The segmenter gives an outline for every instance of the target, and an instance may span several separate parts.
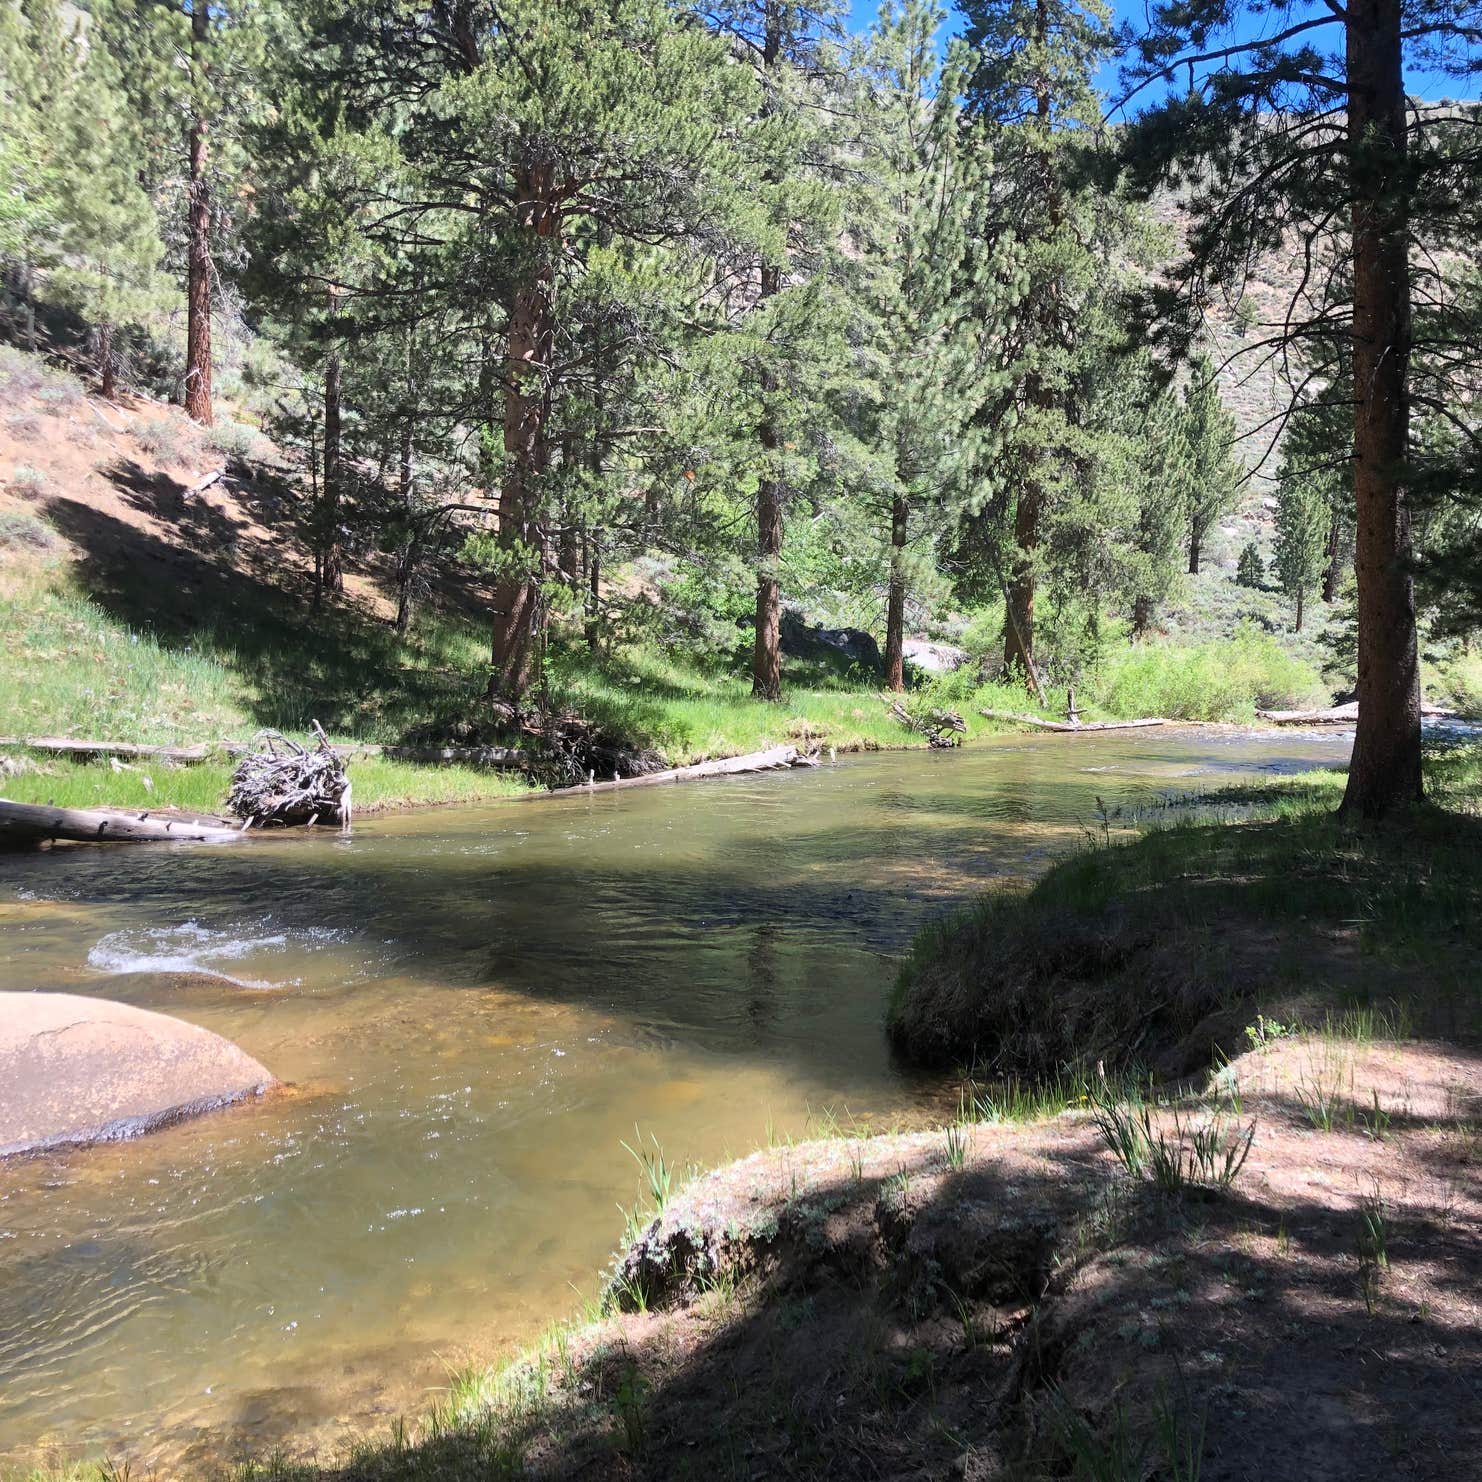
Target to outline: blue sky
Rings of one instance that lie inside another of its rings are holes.
[[[1482,90],[1482,78],[1474,77],[1469,81],[1411,69],[1407,75],[1407,86],[1412,93],[1433,99],[1445,96],[1455,98],[1476,98]],[[849,0],[851,29],[864,30],[878,14],[879,0]],[[1146,8],[1143,0],[1110,0],[1116,20],[1142,23]],[[1113,64],[1105,69],[1098,80],[1104,92],[1114,96],[1118,87],[1117,67]],[[1307,9],[1317,10],[1319,6],[1295,0],[1291,8],[1292,18],[1299,18]],[[1318,33],[1317,45],[1333,45],[1338,37],[1334,30],[1332,42],[1322,33]],[[941,0],[951,13],[949,27],[956,24],[955,8],[950,0]],[[1272,20],[1264,29],[1273,29],[1278,22]]]

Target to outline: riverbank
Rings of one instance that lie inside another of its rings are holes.
[[[402,1479],[913,1476],[1142,1478],[1345,1477],[1471,1475],[1482,1461],[1473,1382],[1482,1347],[1475,1297],[1482,1274],[1482,1184],[1476,1168],[1482,1076],[1476,1057],[1431,1043],[1376,1040],[1360,1018],[1306,1036],[1257,1025],[1254,1046],[1192,1094],[1166,1101],[1089,1087],[1077,1108],[1016,1122],[982,1097],[940,1131],[837,1138],[766,1149],[671,1193],[662,1154],[652,1150],[648,1190],[661,1201],[615,1266],[603,1300],[501,1368],[457,1373],[427,1416],[328,1457],[275,1456],[225,1472],[241,1482],[398,1482]]]

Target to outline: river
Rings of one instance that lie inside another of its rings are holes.
[[[1350,736],[1138,731],[1078,737],[996,737],[956,753],[884,753],[823,768],[697,784],[406,813],[357,823],[353,837],[258,839],[237,847],[113,846],[0,857],[0,985],[108,996],[190,1019],[235,1040],[292,1086],[291,1092],[126,1143],[0,1164],[0,1466],[107,1453],[179,1472],[284,1442],[325,1446],[424,1408],[452,1366],[506,1354],[593,1291],[637,1190],[637,1169],[620,1142],[657,1137],[672,1162],[708,1164],[849,1115],[877,1124],[926,1116],[942,1091],[893,1065],[880,1026],[897,959],[918,924],[998,877],[1031,875],[1097,825],[1099,797],[1109,811],[1252,776],[1345,762]]]

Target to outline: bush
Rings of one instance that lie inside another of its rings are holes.
[[[55,531],[42,520],[24,511],[11,510],[0,512],[0,549],[44,551],[54,549],[59,542]]]
[[[1249,542],[1243,548],[1238,559],[1235,581],[1244,587],[1259,589],[1264,587],[1266,579],[1266,572],[1258,549],[1254,542]]]
[[[1426,698],[1455,709],[1464,717],[1470,719],[1482,718],[1482,653],[1464,649],[1436,665]]]
[[[162,462],[174,462],[182,456],[180,429],[169,418],[151,421],[136,421],[132,428],[133,437],[141,449]]]
[[[32,413],[19,413],[7,418],[7,428],[11,436],[18,441],[29,442],[35,441],[41,436],[43,429],[40,419]]]
[[[1257,708],[1297,708],[1325,703],[1328,695],[1313,667],[1285,652],[1273,636],[1243,623],[1229,639],[1192,645],[1142,644],[1124,649],[1103,665],[1094,687],[1096,701],[1112,714],[1124,717],[1151,716],[1189,720],[1250,720]]]
[[[11,494],[24,498],[38,498],[46,491],[48,481],[45,474],[33,466],[25,464],[17,464],[8,483],[8,489]]]
[[[254,427],[224,419],[215,425],[206,435],[208,444],[225,457],[244,459],[252,457],[262,436]]]

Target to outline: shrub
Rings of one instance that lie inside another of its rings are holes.
[[[17,441],[30,442],[37,440],[42,434],[42,423],[38,417],[30,413],[19,413],[7,418],[7,430]]]
[[[1265,587],[1266,573],[1258,548],[1254,542],[1249,542],[1243,548],[1238,559],[1235,581],[1239,586],[1258,589]]]
[[[173,462],[181,456],[181,438],[179,429],[170,418],[160,420],[136,422],[132,429],[135,440],[142,450],[163,462]]]
[[[9,492],[19,497],[28,498],[37,498],[45,492],[48,482],[45,474],[40,470],[28,464],[17,464],[8,483]]]
[[[1456,709],[1463,716],[1470,719],[1482,717],[1482,652],[1462,650],[1450,659],[1437,664],[1428,698]]]
[[[227,420],[223,420],[215,425],[207,434],[207,443],[223,456],[244,459],[252,457],[261,435],[256,429],[248,425]]]
[[[1327,693],[1313,667],[1283,650],[1274,637],[1243,623],[1229,639],[1192,645],[1146,643],[1124,649],[1105,663],[1094,685],[1096,701],[1115,716],[1153,716],[1190,720],[1249,720],[1257,708],[1298,707],[1325,702]]]
[[[59,541],[54,530],[42,520],[25,511],[10,510],[0,512],[0,549],[24,549],[43,551],[55,548]]]

